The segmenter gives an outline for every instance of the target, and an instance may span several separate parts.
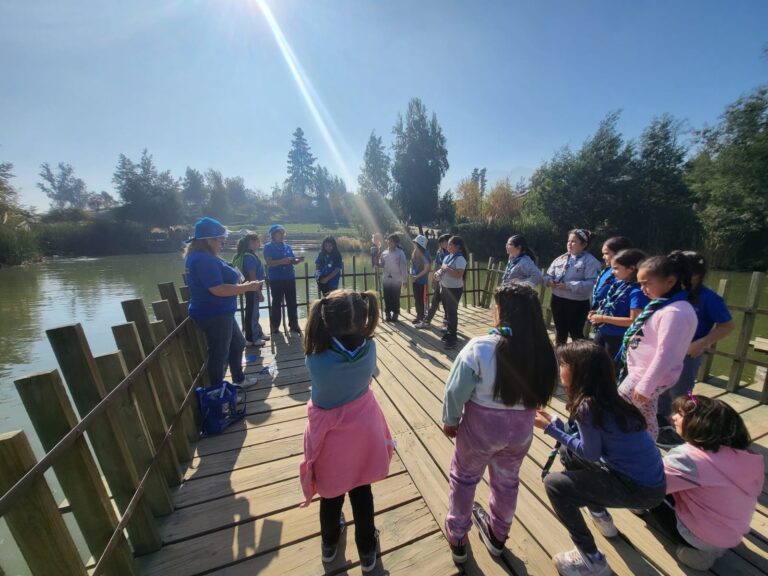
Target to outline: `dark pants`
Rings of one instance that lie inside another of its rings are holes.
[[[563,464],[567,470],[550,474],[544,479],[545,489],[556,514],[569,533],[574,544],[584,553],[590,554],[597,552],[595,541],[579,509],[585,506],[595,513],[603,512],[606,507],[615,508],[653,508],[664,500],[666,486],[647,487],[638,484],[626,477],[596,464],[581,459],[563,449]]]
[[[449,288],[441,287],[441,297],[445,311],[447,325],[447,334],[446,332],[447,341],[451,342],[457,340],[458,309],[463,290],[463,288]]]
[[[598,327],[595,332],[594,339],[595,344],[605,348],[611,358],[615,360],[622,344],[623,336],[611,335],[604,335]]]
[[[425,319],[425,305],[426,291],[427,287],[426,284],[422,284],[414,283],[413,286],[414,297],[415,301],[416,317],[419,321]]]
[[[387,318],[391,317],[396,320],[400,312],[400,305],[401,283],[384,283],[383,286],[385,310]]]
[[[590,304],[589,300],[570,300],[552,295],[550,304],[556,332],[556,344],[566,344],[569,334],[572,340],[584,339],[584,327],[590,308]]]
[[[244,375],[242,365],[242,356],[245,346],[245,340],[242,332],[235,319],[232,313],[209,318],[195,319],[196,324],[200,327],[205,336],[208,350],[207,361],[207,371],[210,387],[219,387],[224,379],[227,363],[229,365],[233,382],[238,384],[244,380]]]
[[[660,505],[651,508],[649,511],[654,521],[661,530],[678,544],[690,545],[682,536],[679,532],[677,526],[677,518],[675,510],[675,503],[673,495],[668,495]]]
[[[270,318],[271,331],[275,332],[279,331],[282,317],[281,308],[284,300],[286,306],[289,325],[290,328],[299,328],[298,320],[297,303],[295,280],[291,279],[289,280],[270,280],[269,284],[271,293]]]
[[[353,488],[349,494],[355,525],[355,540],[359,553],[369,553],[376,544],[375,536],[374,507],[373,498],[370,484]],[[338,542],[340,537],[340,516],[344,502],[345,494],[334,498],[320,498],[320,519],[322,540],[325,544],[332,545]]]
[[[434,290],[429,310],[426,317],[426,321],[431,322],[431,321],[435,315],[442,300],[441,295],[441,288],[439,284],[435,282],[434,286]],[[442,305],[445,311],[445,304]]]
[[[244,326],[245,339],[252,342],[258,340],[263,336],[263,332],[259,323],[259,296],[257,292],[247,292],[245,295],[245,313],[243,322]]]

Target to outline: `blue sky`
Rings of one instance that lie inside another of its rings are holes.
[[[417,95],[437,116],[446,136],[451,167],[441,188],[451,188],[475,167],[487,167],[489,182],[508,176],[515,181],[530,174],[564,144],[578,148],[610,110],[623,110],[619,128],[627,138],[637,137],[654,116],[667,112],[695,127],[715,123],[727,104],[768,81],[768,59],[762,52],[768,41],[768,1],[657,0],[638,2],[607,0],[548,0],[471,2],[454,0],[266,0],[303,73],[316,106],[339,155],[333,153],[299,89],[257,0],[4,0],[0,4],[0,161],[12,162],[22,203],[47,210],[48,200],[36,187],[40,163],[69,162],[91,190],[113,192],[111,180],[120,152],[135,160],[146,147],[159,167],[181,177],[186,167],[220,170],[225,176],[243,176],[248,187],[268,192],[273,183],[283,180],[292,131],[301,125],[319,163],[344,178],[354,191],[366,143],[372,130],[390,144],[392,126],[410,98]]]

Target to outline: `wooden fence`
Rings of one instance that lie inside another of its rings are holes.
[[[112,327],[118,351],[94,358],[80,324],[51,329],[46,332],[60,368],[15,380],[16,387],[46,454],[38,463],[23,431],[0,434],[0,510],[32,574],[61,575],[95,574],[126,575],[139,574],[133,556],[158,550],[162,544],[156,519],[174,511],[170,488],[181,484],[182,464],[191,460],[199,428],[199,413],[195,399],[195,388],[206,383],[203,340],[187,316],[186,305],[179,302],[173,283],[159,285],[162,300],[151,304],[156,320],[150,320],[142,300],[126,300],[122,304],[127,323]],[[84,563],[64,518],[71,512],[93,561]],[[44,474],[52,468],[66,499],[66,505],[57,504]],[[70,395],[80,416],[78,421]]]

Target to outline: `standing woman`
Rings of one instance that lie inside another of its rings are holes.
[[[501,285],[508,285],[512,283],[520,283],[525,284],[533,288],[542,283],[543,279],[542,275],[535,262],[536,258],[535,253],[531,250],[525,237],[518,234],[509,238],[506,244],[506,251],[508,255],[508,261],[505,272],[502,278]]]
[[[210,387],[219,387],[224,379],[227,363],[230,369],[233,383],[246,385],[255,383],[255,377],[245,378],[242,367],[242,356],[245,345],[245,339],[235,319],[237,304],[237,295],[260,291],[261,281],[247,281],[241,284],[241,273],[219,257],[228,234],[227,229],[218,221],[207,216],[195,222],[194,237],[188,240],[185,250],[185,271],[190,292],[189,315],[204,333],[208,347],[207,370]]]
[[[431,263],[429,255],[426,249],[428,241],[426,237],[422,235],[418,235],[414,240],[414,249],[412,253],[411,266],[411,276],[413,283],[413,289],[416,311],[416,316],[412,323],[416,324],[421,324],[425,319],[425,308],[428,278],[431,267]]]
[[[464,275],[467,265],[467,261],[464,255],[467,251],[463,238],[459,236],[452,236],[449,241],[447,247],[448,254],[444,259],[440,268],[435,274],[435,278],[440,282],[441,298],[444,305],[447,322],[447,332],[442,338],[447,349],[455,348],[457,343],[458,308],[463,291],[464,283]]]
[[[584,229],[574,229],[569,232],[567,243],[567,252],[553,261],[544,277],[545,284],[552,289],[551,308],[556,331],[556,345],[566,344],[569,334],[572,340],[584,339],[584,325],[591,307],[590,302],[592,290],[600,270],[599,261],[586,251],[593,233]]]
[[[637,273],[640,263],[647,257],[645,253],[637,249],[630,248],[621,251],[613,257],[612,268],[615,279],[611,284],[606,296],[602,299],[597,309],[589,312],[589,320],[595,327],[594,343],[605,348],[611,358],[615,360],[621,347],[623,336],[627,329],[640,314],[649,301],[648,297],[643,293],[637,280]]]
[[[293,252],[291,246],[284,243],[285,229],[282,225],[277,224],[270,226],[269,233],[271,240],[263,247],[263,252],[268,268],[267,276],[271,292],[270,323],[272,333],[279,332],[281,320],[281,308],[284,300],[286,305],[290,331],[301,334],[301,330],[298,323],[298,317],[296,293],[294,265],[304,261],[304,257],[296,257]]]
[[[315,261],[316,269],[316,277],[319,291],[322,296],[326,296],[332,291],[337,289],[343,272],[344,266],[342,257],[337,247],[336,241],[333,236],[328,236],[323,241],[321,250]]]
[[[407,280],[407,260],[404,252],[400,247],[398,234],[390,234],[387,238],[388,248],[382,252],[379,261],[379,266],[383,268],[382,277],[386,318],[386,322],[397,322],[400,310],[400,299],[401,287]]]
[[[599,274],[592,293],[592,310],[596,310],[600,305],[608,292],[615,279],[612,268],[612,261],[615,255],[621,251],[632,247],[632,243],[628,238],[620,236],[610,238],[604,242],[601,251],[602,257],[605,267]]]
[[[237,253],[232,263],[241,271],[245,281],[257,280],[261,282],[265,277],[263,266],[256,252],[260,247],[260,239],[257,233],[248,233],[239,240],[237,248]],[[261,287],[257,292],[246,292],[245,297],[245,303],[244,330],[246,341],[249,345],[257,347],[263,346],[270,337],[264,333],[259,322],[260,315],[259,308],[259,303],[265,301]]]

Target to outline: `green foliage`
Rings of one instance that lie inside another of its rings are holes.
[[[408,105],[405,120],[400,115],[393,129],[394,138],[392,174],[394,182],[394,200],[403,221],[420,226],[434,220],[438,206],[438,193],[441,181],[449,167],[447,157],[446,140],[435,114],[428,121],[426,108],[419,98],[412,98]]]
[[[205,186],[205,181],[203,175],[197,170],[187,167],[185,173],[181,186],[181,195],[191,220],[202,216],[202,207],[206,204],[208,197],[208,192]]]
[[[436,216],[437,220],[441,227],[448,227],[452,225],[456,222],[456,205],[451,190],[447,190],[440,198],[438,206],[438,210]]]
[[[40,247],[44,255],[57,255],[96,256],[143,253],[145,249],[145,240],[148,234],[147,227],[134,222],[117,222],[105,219],[93,219],[74,222],[63,222],[41,223],[34,226],[34,231],[40,242]]]
[[[312,154],[302,129],[298,126],[293,135],[287,163],[288,178],[286,184],[286,189],[290,197],[303,197],[307,196],[312,187],[314,179],[314,164],[315,158]]]
[[[18,193],[9,181],[15,176],[12,174],[13,164],[9,163],[0,163],[0,212],[5,213],[18,207]]]
[[[43,181],[36,184],[51,200],[51,206],[55,208],[86,208],[89,195],[85,182],[81,179],[74,176],[74,168],[69,164],[60,162],[55,173],[47,162],[41,165],[41,170],[39,174]]]
[[[0,265],[17,265],[34,259],[39,258],[38,239],[34,231],[30,230],[24,226],[11,225],[5,224],[0,224]]]

